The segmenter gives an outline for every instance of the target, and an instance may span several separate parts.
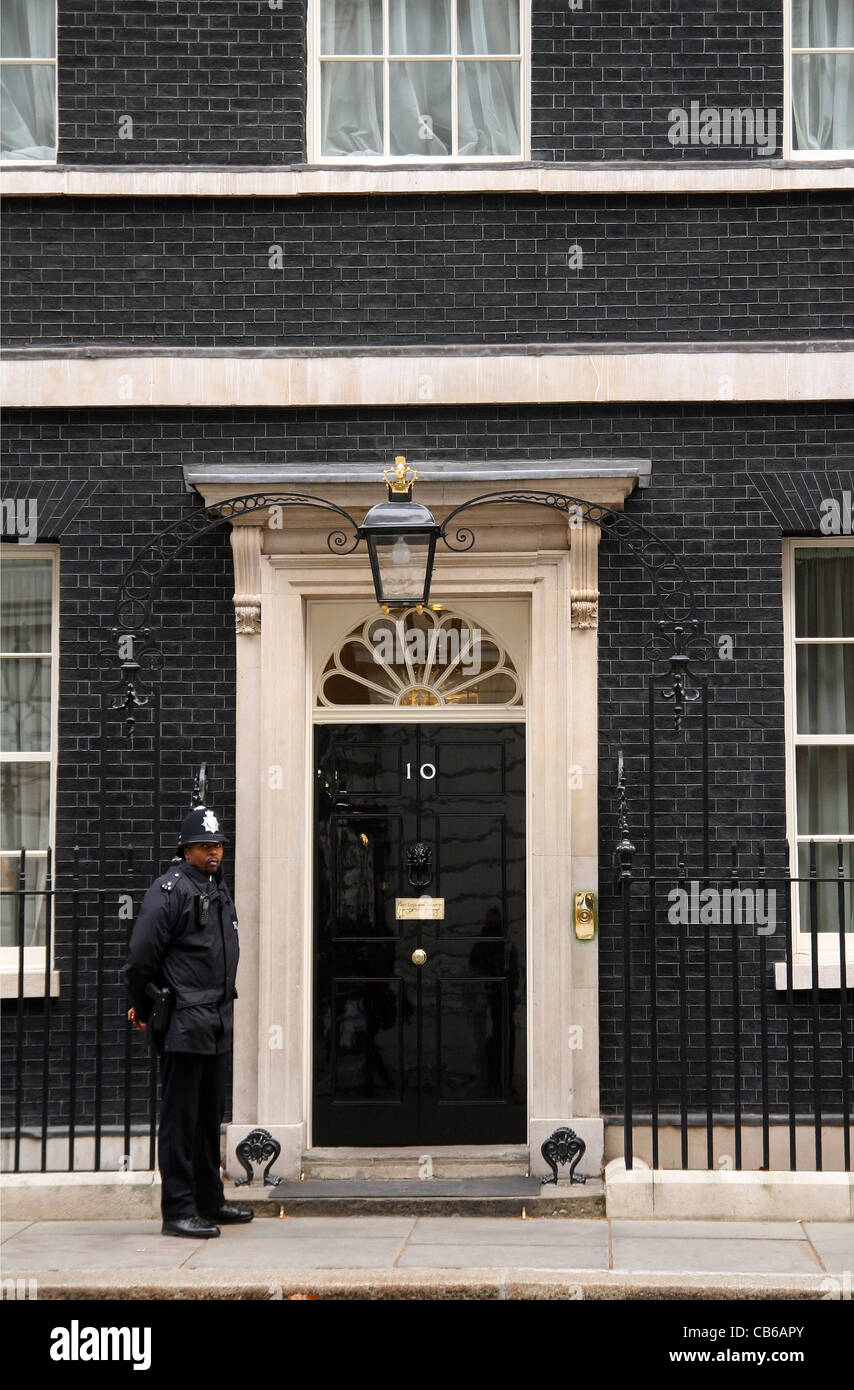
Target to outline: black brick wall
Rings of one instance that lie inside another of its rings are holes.
[[[305,0],[282,0],[281,8],[271,9],[266,0],[60,0],[59,61],[60,160],[68,162],[266,164],[299,163],[306,159],[305,118],[306,85]],[[783,65],[781,0],[745,4],[732,0],[699,6],[687,0],[584,0],[580,11],[553,0],[532,0],[532,156],[534,160],[763,158],[752,147],[672,146],[667,139],[670,109],[698,100],[702,105],[776,108],[780,154]],[[133,139],[119,139],[120,117],[133,119]]]
[[[573,339],[627,341],[652,338],[827,337],[854,325],[854,293],[848,268],[854,255],[850,193],[775,196],[535,198],[476,195],[450,198],[321,198],[276,203],[264,200],[11,200],[6,206],[3,231],[7,291],[4,300],[6,346],[60,342],[245,346],[559,342]],[[575,245],[581,248],[583,265],[572,266]]]
[[[267,0],[59,0],[59,160],[93,163],[299,163],[305,159],[305,0],[282,0],[281,9],[270,9]],[[132,117],[132,138],[120,138],[121,117]]]
[[[672,146],[669,142],[670,110],[699,101],[701,106],[771,108],[777,109],[777,156],[782,150],[783,53],[782,4],[777,0],[748,4],[733,0],[699,5],[688,0],[583,0],[583,9],[572,11],[567,4],[532,0],[532,157],[539,160],[764,158],[748,147]]]
[[[594,446],[603,456],[650,451],[654,485],[630,498],[628,511],[671,541],[697,581],[701,612],[711,636],[734,635],[734,660],[712,665],[712,828],[718,843],[739,837],[750,850],[785,837],[780,532],[749,480],[749,470],[790,471],[793,492],[809,490],[812,468],[837,470],[854,485],[852,416],[847,404],[797,405],[486,407],[394,410],[16,412],[6,421],[5,444],[8,482],[88,480],[92,495],[62,539],[62,676],[58,843],[61,874],[67,884],[70,848],[84,846],[84,887],[98,881],[96,794],[99,781],[97,652],[104,639],[121,564],[159,529],[200,504],[182,490],[181,463],[376,460],[402,449],[413,463],[430,454],[461,459],[546,458]],[[158,612],[167,659],[164,677],[164,858],[189,789],[188,778],[203,757],[213,764],[215,805],[233,824],[234,664],[231,563],[226,536],[217,532],[198,540],[168,574]],[[614,840],[613,780],[616,749],[624,747],[631,784],[631,825],[644,851],[645,643],[657,615],[648,583],[625,553],[606,543],[600,553],[601,978],[602,1096],[607,1114],[620,1110],[620,946],[607,869]],[[118,862],[132,839],[139,844],[136,883],[148,878],[153,791],[144,712],[140,711],[140,749],[110,753],[110,838]],[[659,801],[673,837],[685,835],[697,852],[697,747],[695,723],[660,764]],[[745,1093],[748,1109],[756,1104],[758,1064],[757,941],[745,937],[743,945]],[[27,1114],[38,1117],[41,1001],[25,1004],[28,1065]],[[55,1026],[58,1054],[50,1075],[54,1107],[67,1096],[67,992],[64,984]],[[802,994],[796,1001],[802,1085],[809,1077],[810,1002]],[[121,990],[109,988],[108,1056],[122,1056]],[[123,955],[125,925],[106,913],[105,959],[118,971]],[[771,1102],[779,1109],[784,1099],[778,1052],[772,1044]],[[779,997],[769,991],[769,1026],[776,1046],[783,1021]],[[703,1092],[699,1046],[690,1061],[692,1104]],[[838,1035],[838,1003],[822,1000],[823,1026]],[[120,1091],[111,1081],[104,1115],[121,1119]],[[83,942],[91,957],[99,930],[90,907]],[[67,979],[67,919],[58,938],[59,965]],[[84,1053],[90,1060],[94,1043],[89,992]],[[782,958],[780,935],[768,939],[768,960]],[[839,1087],[828,1085],[824,1104],[839,1109]],[[701,998],[693,995],[691,1018],[699,1028]],[[664,960],[660,983],[672,979],[672,961]],[[716,978],[716,997],[726,1000],[726,983]],[[144,1115],[142,1079],[134,1113]],[[639,937],[637,962],[643,967],[646,948]],[[7,1034],[7,1065],[15,1052]],[[14,1032],[14,1010],[3,1025]]]

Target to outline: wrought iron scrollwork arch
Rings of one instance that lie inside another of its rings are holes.
[[[653,667],[666,661],[669,683],[661,689],[663,699],[672,701],[675,732],[680,733],[686,703],[696,701],[699,694],[690,663],[709,651],[709,641],[702,633],[693,584],[684,566],[670,544],[637,519],[613,508],[569,495],[546,491],[539,492],[509,491],[479,495],[455,507],[444,519],[442,538],[450,550],[469,551],[475,543],[475,534],[469,526],[455,526],[458,517],[474,508],[505,504],[525,504],[543,507],[565,514],[569,527],[587,522],[598,527],[602,535],[619,541],[640,563],[651,579],[656,607],[655,631],[644,647]]]
[[[138,633],[151,626],[152,609],[164,572],[184,549],[195,540],[222,525],[249,514],[287,507],[319,508],[342,517],[353,532],[349,537],[343,529],[333,530],[326,539],[330,550],[334,554],[349,554],[359,545],[358,524],[349,512],[326,499],[309,494],[267,492],[240,495],[189,513],[162,531],[135,555],[123,576],[113,615],[113,628],[124,633]]]
[[[473,548],[477,536],[470,526],[459,524],[459,518],[475,508],[510,504],[543,507],[564,514],[570,527],[586,522],[598,527],[603,535],[619,541],[640,563],[652,581],[657,613],[654,634],[644,648],[653,666],[666,661],[668,685],[662,687],[662,696],[673,704],[675,730],[680,731],[686,702],[699,698],[690,663],[708,650],[708,639],[702,635],[693,585],[687,571],[670,544],[634,517],[610,507],[565,494],[547,491],[510,491],[481,494],[452,509],[442,524],[441,538],[449,550],[462,553]],[[119,697],[129,709],[146,699],[136,690],[142,654],[151,666],[159,665],[159,644],[152,637],[153,606],[165,571],[183,550],[195,540],[222,525],[253,513],[288,507],[305,507],[328,511],[347,523],[329,533],[326,544],[332,554],[345,555],[356,550],[361,540],[359,523],[348,511],[327,499],[310,494],[270,491],[238,495],[190,513],[164,529],[136,555],[124,573],[113,612],[111,635],[118,647],[124,680]],[[121,642],[131,637],[131,652],[122,657]]]

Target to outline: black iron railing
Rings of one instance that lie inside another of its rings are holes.
[[[147,885],[133,886],[133,859],[124,862],[125,872],[114,886],[92,886],[81,879],[79,855],[75,850],[67,886],[55,882],[53,851],[47,850],[44,886],[28,887],[28,856],[22,849],[17,860],[16,886],[2,891],[7,928],[12,928],[17,969],[16,997],[4,999],[2,1027],[5,1075],[13,1070],[14,1084],[3,1086],[2,1134],[8,1143],[7,1168],[20,1171],[23,1141],[38,1139],[38,1162],[29,1154],[23,1167],[79,1169],[79,1146],[84,1137],[91,1142],[93,1170],[155,1167],[158,1055],[128,1023],[126,995],[120,974],[135,914]],[[134,1165],[131,1157],[134,1138],[145,1156]],[[104,1161],[104,1139],[111,1141],[114,1152]],[[56,1142],[64,1152],[65,1163],[56,1163]],[[48,1162],[48,1145],[52,1139],[54,1161]],[[121,1135],[120,1153],[115,1141]]]
[[[844,873],[844,845],[837,843],[837,872],[831,880],[819,876],[815,844],[810,846],[808,875],[790,875],[787,862],[766,865],[761,850],[748,865],[746,851],[732,847],[726,871],[712,868],[713,855],[693,873],[684,854],[675,855],[675,869],[644,876],[633,867],[634,850],[624,823],[616,854],[618,900],[613,926],[621,936],[621,1034],[624,1095],[622,1119],[626,1164],[634,1164],[636,1130],[650,1129],[652,1166],[660,1165],[662,1128],[678,1127],[680,1166],[689,1167],[689,1137],[699,1124],[705,1133],[705,1165],[716,1168],[721,1125],[732,1133],[733,1167],[758,1166],[744,1155],[747,1128],[761,1128],[762,1168],[771,1166],[771,1133],[782,1128],[788,1137],[788,1166],[822,1169],[827,1126],[841,1127],[843,1166],[850,1172],[854,1029],[854,992],[845,975],[854,965],[854,880]],[[92,887],[74,857],[67,884],[57,884],[49,851],[43,887],[27,887],[27,855],[21,852],[15,888],[7,889],[17,951],[17,993],[3,1008],[4,1055],[14,1080],[3,1087],[3,1135],[9,1146],[7,1168],[20,1171],[23,1141],[39,1146],[24,1167],[80,1169],[80,1142],[85,1136],[94,1170],[129,1167],[135,1142],[138,1168],[156,1166],[157,1055],[127,1022],[125,993],[120,976],[132,922],[146,885],[130,887],[125,873],[112,885]],[[795,959],[793,929],[797,915],[810,947],[806,967]],[[42,906],[38,942],[26,907],[37,900]],[[819,909],[821,885],[831,888],[836,913],[828,920],[826,890]],[[796,969],[809,974],[808,989],[796,988]],[[30,952],[44,952],[34,976]],[[806,1124],[813,1132],[808,1151],[801,1130]],[[60,995],[51,993],[54,971],[60,976]],[[822,977],[839,972],[831,988]],[[64,1162],[55,1161],[58,1140]]]
[[[842,1167],[851,1172],[852,1085],[854,1081],[854,989],[847,984],[854,967],[854,881],[845,866],[846,842],[836,841],[837,872],[831,877],[819,875],[815,842],[810,842],[807,874],[791,874],[788,846],[782,846],[781,863],[768,864],[762,846],[746,865],[746,851],[731,845],[727,869],[713,868],[711,855],[693,872],[680,851],[673,872],[638,873],[633,866],[634,851],[623,815],[615,854],[621,958],[623,1102],[623,1149],[627,1168],[634,1165],[638,1129],[643,1125],[650,1133],[651,1166],[661,1167],[663,1126],[678,1126],[681,1168],[689,1168],[689,1136],[700,1124],[705,1132],[705,1168],[720,1166],[720,1127],[732,1135],[732,1167],[760,1166],[744,1158],[746,1128],[761,1126],[761,1168],[771,1168],[771,1131],[782,1125],[788,1133],[788,1169],[825,1167],[824,1143],[829,1126],[841,1128]],[[795,957],[795,926],[804,949],[800,960]],[[805,1144],[804,1125],[813,1132]]]

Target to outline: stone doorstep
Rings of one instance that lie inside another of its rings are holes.
[[[560,1184],[559,1188],[541,1186],[535,1179],[523,1179],[524,1191],[518,1180],[495,1178],[478,1180],[385,1182],[345,1182],[325,1179],[284,1184],[264,1189],[226,1187],[227,1199],[253,1206],[258,1217],[339,1216],[367,1215],[504,1217],[601,1218],[605,1216],[604,1183],[591,1179],[584,1185]]]
[[[448,1270],[292,1270],[218,1269],[138,1272],[126,1270],[67,1273],[31,1271],[25,1277],[37,1280],[38,1300],[214,1300],[271,1301],[271,1282],[284,1301],[297,1293],[328,1301],[397,1301],[420,1300],[451,1301],[511,1301],[726,1300],[754,1301],[779,1300],[825,1300],[828,1296],[828,1277],[823,1275],[636,1274],[613,1271],[568,1270],[558,1271],[480,1269],[474,1268]]]
[[[379,1149],[318,1147],[305,1150],[301,1160],[301,1175],[305,1180],[322,1179],[353,1180],[394,1180],[421,1179],[426,1155],[424,1149],[410,1147]],[[438,1146],[429,1151],[433,1178],[440,1179],[526,1177],[529,1171],[529,1152],[527,1146]]]

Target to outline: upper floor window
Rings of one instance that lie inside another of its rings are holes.
[[[816,876],[816,926],[820,946],[839,955],[838,854],[841,841],[844,878],[854,878],[854,543],[803,541],[789,541],[786,568],[787,601],[784,606],[786,633],[789,823],[796,851],[793,869],[802,882],[795,904],[797,951],[808,955],[811,926],[810,895],[810,840],[815,844]],[[844,930],[854,932],[854,904],[851,885],[846,883],[843,896]]]
[[[790,0],[789,47],[789,117],[791,130],[790,147],[794,156],[818,158],[832,154],[854,154],[854,0]]]
[[[329,160],[502,160],[522,158],[524,143],[524,45],[526,0],[313,0],[313,158]]]
[[[0,604],[0,743],[3,752],[0,767],[0,880],[5,891],[17,889],[21,848],[26,849],[27,887],[24,921],[24,948],[45,947],[47,900],[38,894],[46,885],[47,851],[52,842],[57,730],[58,556],[49,547],[20,545],[3,547]],[[18,945],[19,929],[14,898],[2,898],[2,936],[0,940],[0,964],[4,961],[3,951]]]
[[[0,16],[0,160],[9,161],[47,162],[56,160],[57,99],[56,92],[56,0],[3,0]]]

